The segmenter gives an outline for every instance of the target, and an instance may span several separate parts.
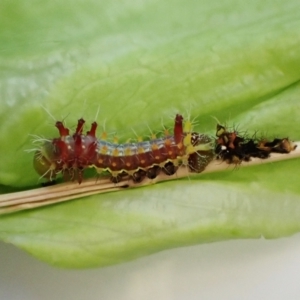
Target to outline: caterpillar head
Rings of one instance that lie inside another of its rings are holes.
[[[43,178],[50,179],[48,180],[53,180],[56,176],[56,171],[55,171],[57,167],[54,161],[51,157],[53,153],[53,144],[50,142],[45,142],[41,148],[41,149],[36,151],[34,156],[33,163],[34,168],[39,175]]]

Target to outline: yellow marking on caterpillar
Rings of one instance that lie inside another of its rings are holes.
[[[106,132],[102,132],[100,139],[103,140],[107,140],[107,133]]]
[[[171,144],[171,140],[170,139],[166,139],[164,143],[165,143],[166,146],[170,146]]]
[[[184,124],[184,125],[183,129],[184,133],[188,133],[192,132],[193,126],[191,122],[190,121],[186,121]]]
[[[119,156],[119,152],[117,148],[115,148],[112,153],[112,156],[118,157]]]
[[[177,143],[177,147],[179,150],[183,149],[183,145],[181,141],[178,145]]]
[[[152,133],[151,136],[151,138],[149,139],[153,140],[157,139],[157,138],[156,134]]]
[[[157,144],[152,144],[151,147],[153,151],[156,150],[158,150],[158,148]]]
[[[191,145],[191,140],[192,136],[191,133],[187,133],[183,140],[183,144],[186,148],[187,147]]]
[[[104,145],[105,146],[101,147],[100,152],[100,154],[107,154],[108,148],[108,147]]]
[[[142,154],[146,152],[145,151],[143,147],[139,147],[138,150],[138,154]]]
[[[132,154],[132,152],[130,148],[126,148],[124,152],[124,155],[127,156],[131,156]]]

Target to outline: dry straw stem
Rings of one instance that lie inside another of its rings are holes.
[[[150,185],[159,182],[187,177],[195,176],[200,174],[189,172],[187,167],[180,167],[175,175],[169,176],[162,173],[154,179],[145,179],[140,183],[135,183],[131,180],[124,179],[123,181],[117,184],[112,183],[109,179],[96,180],[95,178],[88,179],[79,185],[77,182],[69,182],[41,188],[20,192],[0,195],[0,214],[5,214],[39,207],[66,201],[91,195],[123,190],[129,188],[133,188]],[[272,153],[270,158],[266,159],[252,158],[250,162],[244,162],[239,166],[243,167],[296,158],[300,157],[300,142],[294,142],[297,148],[289,154],[282,154]],[[226,164],[226,163],[219,160],[213,160],[202,173],[208,173],[225,170],[229,168],[234,168],[235,166]]]

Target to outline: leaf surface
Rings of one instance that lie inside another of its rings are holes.
[[[175,113],[179,112],[197,119],[196,131],[214,134],[215,122],[211,115],[228,124],[238,124],[239,131],[258,132],[272,137],[285,135],[294,140],[299,139],[300,45],[300,5],[297,0],[253,2],[229,0],[217,4],[207,0],[169,1],[158,2],[154,0],[100,2],[96,1],[79,1],[51,2],[6,0],[1,4],[0,17],[0,83],[1,89],[0,112],[0,155],[2,159],[0,171],[0,191],[26,189],[37,185],[38,177],[32,166],[32,155],[23,151],[34,148],[29,134],[52,138],[57,136],[54,121],[40,106],[44,107],[58,120],[66,118],[68,126],[74,128],[77,118],[84,117],[88,123],[94,121],[99,106],[98,124],[105,124],[108,131],[117,133],[121,141],[133,137],[132,128],[140,135],[149,136],[148,124],[153,131],[161,131],[161,118],[166,126],[171,127]],[[121,262],[168,248],[231,238],[279,237],[298,232],[300,212],[299,160],[282,162],[199,176],[195,179],[178,180],[142,188],[84,198],[62,204],[0,217],[0,238],[21,247],[41,259],[57,266],[70,267],[102,266]]]

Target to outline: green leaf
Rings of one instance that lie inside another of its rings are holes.
[[[2,3],[0,13],[0,83],[1,89],[0,112],[0,155],[1,159],[0,178],[1,191],[25,189],[38,185],[38,176],[32,168],[32,155],[23,151],[34,148],[29,134],[53,138],[57,136],[53,119],[43,110],[42,105],[57,119],[65,118],[71,128],[79,117],[83,117],[89,122],[93,122],[99,106],[100,110],[97,121],[110,132],[117,132],[123,141],[133,136],[131,128],[141,135],[149,135],[148,124],[153,131],[161,130],[161,118],[167,126],[172,126],[172,119],[177,111],[195,118],[199,122],[194,130],[214,134],[215,122],[211,115],[223,122],[238,124],[239,130],[256,131],[273,136],[287,136],[295,140],[299,139],[300,51],[300,6],[297,0],[281,1],[247,2],[235,0],[227,0],[217,4],[207,0],[169,1],[157,2],[152,0],[103,2],[95,1],[66,1],[62,4],[51,2],[6,0]],[[178,180],[137,189],[84,198],[62,204],[0,217],[0,238],[24,249],[41,259],[57,266],[72,267],[102,266],[121,262],[168,248],[231,238],[280,237],[300,231],[300,215],[299,160],[282,162],[200,176],[192,180]]]

